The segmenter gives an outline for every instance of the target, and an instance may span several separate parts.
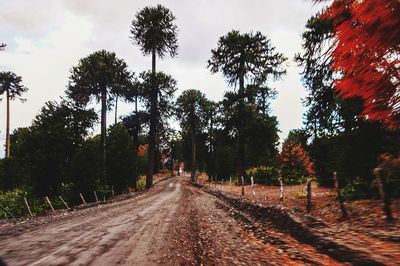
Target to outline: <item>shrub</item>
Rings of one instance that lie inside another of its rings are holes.
[[[0,192],[0,205],[8,211],[8,212],[16,217],[24,215],[27,213],[26,207],[25,206],[23,197],[27,197],[27,192],[17,188],[13,190],[5,192]],[[1,218],[10,218],[2,209],[1,211]]]
[[[143,190],[145,189],[146,181],[146,176],[141,176],[138,178],[137,185],[137,189],[139,190]]]
[[[356,178],[347,183],[347,185],[341,189],[341,194],[345,200],[350,200],[364,198],[368,198],[369,196],[369,192],[371,188],[368,182],[360,177],[356,177]]]
[[[246,170],[246,176],[249,178],[246,178],[245,183],[247,183],[250,181],[249,177],[252,176],[254,177],[254,181],[256,184],[277,185],[279,184],[278,179],[278,171],[275,167],[269,166],[260,166],[258,167],[254,167]]]

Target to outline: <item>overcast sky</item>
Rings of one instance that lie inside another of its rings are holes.
[[[224,93],[228,88],[221,74],[211,74],[205,65],[211,54],[210,50],[216,47],[219,37],[234,29],[244,32],[260,31],[270,39],[277,50],[289,58],[287,75],[280,81],[271,84],[279,93],[277,99],[272,102],[272,114],[278,117],[281,138],[285,137],[290,129],[302,127],[302,117],[305,110],[301,102],[306,92],[300,81],[300,70],[293,61],[294,54],[301,51],[301,34],[304,30],[307,19],[322,7],[313,5],[311,0],[178,0],[163,1],[135,0],[85,0],[37,0],[33,1],[15,0],[0,0],[0,43],[7,43],[7,49],[0,53],[0,71],[10,70],[21,76],[29,91],[23,96],[29,100],[25,103],[13,102],[11,106],[11,128],[30,126],[32,120],[46,101],[53,100],[59,101],[60,97],[64,95],[70,68],[78,63],[79,59],[97,50],[104,49],[116,52],[117,56],[126,60],[131,70],[137,73],[151,68],[151,57],[144,57],[137,46],[130,43],[129,34],[131,22],[137,11],[146,6],[160,4],[164,5],[170,9],[176,17],[176,21],[179,31],[179,54],[175,59],[166,58],[157,62],[158,69],[172,75],[178,82],[178,95],[185,89],[199,89],[213,100],[221,100]],[[4,145],[5,127],[5,100],[0,105],[0,144]],[[123,115],[132,111],[132,106],[122,103],[119,114]],[[111,112],[108,118],[109,124],[114,120]],[[0,148],[0,154],[4,154],[3,148]]]

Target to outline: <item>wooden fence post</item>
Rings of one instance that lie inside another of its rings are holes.
[[[254,180],[253,176],[251,176],[251,182],[252,196],[255,197],[254,181]]]
[[[94,191],[94,195],[95,195],[96,202],[99,202],[96,191]]]
[[[385,215],[387,220],[392,220],[393,218],[392,212],[390,206],[390,198],[388,194],[386,193],[384,184],[380,172],[381,174],[382,169],[380,168],[375,168],[374,170],[374,174],[376,177],[376,182],[379,193],[383,202],[383,204]]]
[[[310,177],[308,180],[307,178],[306,189],[306,208],[308,213],[312,212],[311,211],[312,204],[311,201],[312,193],[311,189],[311,185],[312,183]]]
[[[86,206],[87,204],[82,194],[80,193],[78,194],[80,195],[82,201]]]
[[[115,194],[114,193],[113,184],[112,186],[112,196],[113,198]]]
[[[280,186],[280,203],[282,203],[284,198],[283,187],[283,180],[280,170],[279,172],[279,178],[278,178]]]
[[[67,209],[70,209],[66,202],[65,202],[61,196],[59,196],[60,199]]]
[[[232,177],[230,177],[229,186],[229,192],[232,192]]]
[[[244,196],[245,193],[244,188],[244,177],[242,176],[241,175],[242,187],[241,195]]]
[[[32,218],[33,216],[31,210],[26,198],[24,196],[24,201],[29,213]]]
[[[47,197],[49,196],[45,196],[45,198],[47,202],[51,208],[53,212],[55,211],[49,198]]]
[[[224,183],[224,179],[222,179],[221,188],[222,193],[224,189],[223,185]]]
[[[343,218],[347,218],[348,215],[344,204],[344,198],[340,190],[340,186],[339,181],[337,177],[337,173],[336,170],[333,174],[334,176],[335,188],[337,196],[338,197],[336,197],[339,203],[341,212]]]

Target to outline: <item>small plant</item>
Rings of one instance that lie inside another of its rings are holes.
[[[369,189],[368,188],[369,186],[367,182],[359,177],[356,177],[356,178],[349,182],[345,187],[340,190],[341,191],[341,195],[344,199],[345,200],[349,200],[362,198],[366,198],[366,195],[365,191]]]
[[[144,190],[145,189],[146,181],[146,177],[144,176],[140,176],[138,179],[137,184],[137,188],[140,192],[140,190]]]
[[[299,199],[303,199],[306,198],[306,194],[303,190],[299,190],[301,191],[297,191],[295,194],[295,197]]]

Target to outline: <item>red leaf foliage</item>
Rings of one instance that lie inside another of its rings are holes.
[[[285,141],[282,146],[282,150],[279,157],[282,164],[287,166],[292,169],[297,169],[302,168],[301,169],[306,171],[308,175],[315,175],[315,173],[313,169],[314,165],[309,156],[302,146],[301,144],[296,143],[292,141]]]
[[[333,19],[335,48],[332,54],[333,62],[332,69],[340,75],[335,86],[341,96],[347,98],[358,96],[365,100],[363,115],[372,121],[383,121],[388,128],[400,128],[400,0],[333,0],[332,4],[321,14],[322,18]],[[325,0],[315,0],[315,2],[322,2]]]

